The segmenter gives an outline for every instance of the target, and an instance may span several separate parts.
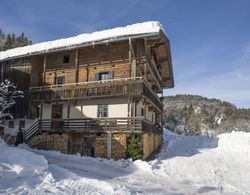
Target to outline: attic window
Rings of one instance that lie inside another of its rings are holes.
[[[63,58],[63,64],[71,63],[70,62],[70,55],[64,55]]]

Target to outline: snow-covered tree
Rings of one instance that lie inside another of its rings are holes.
[[[16,103],[15,99],[21,97],[23,97],[23,92],[17,90],[15,84],[9,81],[10,80],[6,80],[1,83],[0,84],[0,127],[3,126],[4,126],[4,121],[8,118],[13,118],[13,117],[9,112],[8,114],[8,109],[12,107]]]

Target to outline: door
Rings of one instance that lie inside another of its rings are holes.
[[[64,121],[63,120],[59,120],[63,118],[63,104],[55,104],[53,105],[52,106],[52,115],[51,113],[52,119],[52,123],[51,125],[53,130],[63,130]]]

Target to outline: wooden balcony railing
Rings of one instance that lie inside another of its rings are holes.
[[[136,78],[117,79],[98,81],[85,82],[68,84],[33,87],[30,88],[30,96],[32,101],[42,101],[40,100],[48,101],[63,100],[70,99],[77,100],[81,99],[100,98],[112,96],[133,96],[131,97],[142,96],[146,97],[161,113],[163,108],[162,102],[155,92],[151,88],[149,84],[141,77],[134,77]]]
[[[162,128],[159,126],[143,119],[143,118],[139,117],[136,117],[132,118],[89,118],[67,119],[44,119],[40,120],[40,131],[59,132],[73,132],[71,131],[80,132],[91,132],[96,133],[112,131],[113,132],[135,132],[139,133],[143,131],[150,132],[161,132]]]

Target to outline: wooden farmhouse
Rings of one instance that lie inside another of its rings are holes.
[[[26,97],[18,100],[12,111],[15,119],[6,121],[5,134],[13,134],[20,126],[25,132],[25,140],[32,147],[40,149],[55,150],[72,154],[79,153],[83,155],[118,159],[126,157],[128,144],[132,136],[140,140],[141,149],[144,159],[148,158],[152,152],[158,149],[162,142],[162,119],[163,107],[162,100],[164,88],[172,88],[174,84],[169,41],[162,26],[159,22],[145,22],[117,28],[79,35],[74,37],[36,44],[0,52],[0,71],[1,81],[8,79],[15,83],[19,90],[24,91]]]

